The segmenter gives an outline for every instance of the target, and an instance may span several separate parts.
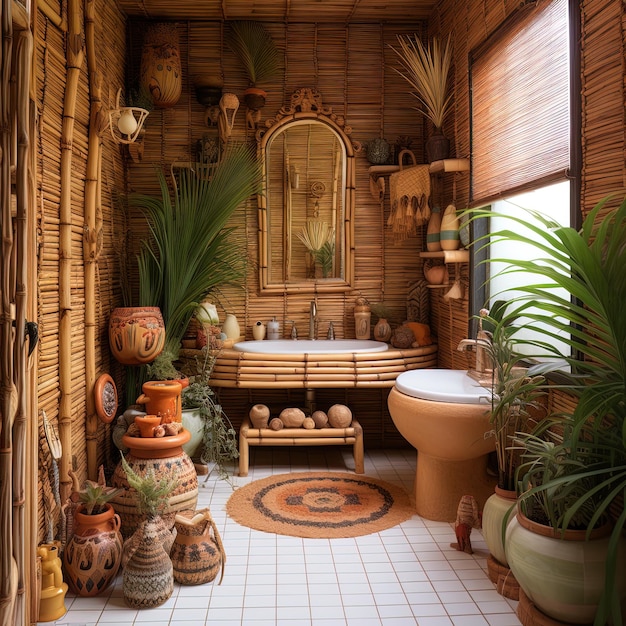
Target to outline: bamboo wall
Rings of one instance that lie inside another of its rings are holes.
[[[63,225],[60,210],[63,192],[61,187],[62,135],[66,78],[67,14],[61,29],[41,13],[37,14],[35,54],[39,119],[39,134],[36,145],[37,191],[36,215],[37,223],[38,318],[40,342],[37,354],[38,395],[40,434],[38,452],[40,506],[39,525],[39,541],[57,532],[60,508],[54,494],[57,475],[43,431],[41,413],[45,412],[55,430],[59,430],[59,417],[62,394],[68,394],[70,401],[70,445],[63,446],[69,467],[73,466],[81,484],[87,476],[86,431],[88,389],[86,383],[85,298],[95,299],[96,321],[95,367],[97,375],[113,371],[120,381],[121,370],[110,356],[106,331],[110,309],[119,304],[119,240],[124,228],[118,210],[114,208],[114,197],[124,186],[125,174],[119,146],[113,143],[108,132],[102,134],[101,200],[96,219],[102,226],[98,237],[95,294],[86,297],[83,240],[85,229],[85,192],[88,151],[87,141],[90,112],[88,74],[85,60],[81,66],[76,93],[73,136],[71,143],[71,211],[69,248],[63,253],[60,232]],[[97,0],[95,34],[99,70],[102,74],[102,98],[105,109],[114,105],[117,88],[124,85],[125,19],[109,1]],[[62,257],[70,262],[70,309],[61,312],[60,291]],[[99,465],[110,457],[110,428],[99,422],[96,434]],[[71,317],[70,331],[64,357],[60,343],[61,319],[65,314]],[[60,381],[60,363],[63,357],[69,361],[71,385],[65,390]],[[64,480],[62,467],[59,477]]]

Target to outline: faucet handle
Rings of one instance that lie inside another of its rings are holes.
[[[289,322],[292,326],[291,331],[291,339],[295,339],[294,340],[298,338],[297,330],[295,321],[291,320],[289,320]]]

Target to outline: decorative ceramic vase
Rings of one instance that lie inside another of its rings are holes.
[[[201,415],[199,409],[196,408],[182,409],[182,420],[183,428],[190,433],[190,440],[186,443],[182,445],[182,449],[192,458],[196,458],[198,456],[204,436],[204,420]]]
[[[159,516],[153,516],[143,521],[125,545],[122,588],[125,602],[132,608],[152,608],[160,606],[170,598],[174,589],[173,566],[168,554],[172,544],[171,540],[163,542],[165,524]]]
[[[97,595],[106,589],[115,578],[121,563],[123,542],[120,530],[121,520],[111,504],[107,504],[104,513],[88,515],[81,504],[74,513],[74,525],[73,534],[64,551],[63,562],[69,588],[76,594],[87,597]]]
[[[441,220],[440,237],[441,250],[454,250],[458,249],[460,244],[459,229],[459,220],[457,216],[456,207],[451,203],[445,210]]]
[[[146,412],[150,415],[155,415],[161,417],[161,423],[178,422],[182,422],[182,409],[181,398],[182,386],[180,382],[172,380],[165,380],[163,381],[147,381],[142,386],[143,394],[137,398],[136,403],[145,405]]]
[[[391,152],[391,148],[388,142],[382,138],[377,138],[367,143],[367,160],[373,165],[383,165],[388,162]]]
[[[139,414],[134,417],[134,424],[136,424],[139,429],[140,435],[143,438],[150,438],[155,436],[155,428],[161,424],[161,417],[156,415],[146,414]]]
[[[192,460],[181,447],[191,439],[190,432],[184,429],[178,435],[155,438],[145,438],[122,435],[121,440],[123,446],[130,449],[125,458],[135,472],[143,477],[151,471],[160,478],[175,481],[175,487],[169,495],[161,517],[169,529],[173,528],[175,515],[182,510],[195,510],[197,502],[198,492],[197,474]],[[132,535],[144,519],[137,506],[138,502],[136,494],[129,486],[124,469],[120,462],[114,472],[111,480],[112,486],[125,489],[123,493],[116,495],[112,502],[122,521],[121,530],[123,537],[127,538]]]
[[[165,327],[161,312],[158,307],[119,307],[112,310],[109,320],[109,344],[113,355],[117,361],[125,365],[139,365],[150,363],[162,352],[165,341]]]
[[[149,27],[144,36],[142,51],[140,74],[140,83],[151,96],[154,105],[163,108],[172,107],[176,105],[182,93],[182,77],[178,30],[175,23],[156,23]]]
[[[252,327],[252,331],[253,339],[259,341],[264,339],[266,334],[266,326],[261,321],[257,321]]]
[[[248,87],[243,93],[243,100],[248,109],[255,111],[259,110],[265,106],[267,97],[267,92],[259,88],[253,87]]]
[[[222,332],[226,335],[227,339],[240,339],[240,327],[237,319],[234,314],[226,314],[225,320],[222,326]]]
[[[41,561],[41,587],[38,618],[39,622],[50,622],[61,618],[67,611],[64,600],[69,586],[63,581],[62,564],[59,554],[59,545],[54,542],[39,545],[37,551]]]
[[[496,487],[495,492],[487,499],[483,508],[482,521],[482,531],[485,542],[490,553],[487,563],[489,579],[496,585],[497,590],[501,595],[515,600],[519,599],[519,585],[510,570],[505,551],[503,540],[503,525],[505,517],[508,515],[507,527],[515,516],[515,508],[517,500],[516,492],[502,489]]]
[[[371,309],[365,298],[358,298],[354,307],[355,329],[355,338],[361,340],[365,339],[370,340],[371,318]]]
[[[374,337],[375,341],[388,342],[392,335],[392,330],[390,325],[386,319],[380,318],[376,324],[374,328]]]
[[[428,222],[426,238],[426,246],[427,250],[432,252],[441,251],[440,235],[441,225],[441,215],[439,206],[434,206],[431,211],[431,215]]]
[[[444,283],[447,271],[445,265],[441,264],[435,264],[430,260],[425,260],[423,267],[423,271],[427,282],[432,285],[439,285]]]
[[[427,139],[425,147],[428,161],[431,162],[445,159],[449,157],[450,151],[450,143],[449,139],[445,137],[440,129],[436,128],[431,136]]]
[[[176,536],[170,552],[170,556],[173,566],[174,578],[178,583],[188,585],[197,585],[213,581],[221,570],[220,584],[224,572],[225,554],[220,535],[208,509],[199,512],[187,511],[177,514],[175,520]]]
[[[605,569],[609,546],[611,528],[609,524],[592,532],[591,537],[585,541],[586,531],[566,531],[564,537],[558,530],[532,522],[521,513],[518,508],[517,514],[507,528],[505,545],[507,557],[510,567],[526,597],[546,616],[569,625],[593,623],[597,607],[605,585]],[[623,562],[626,555],[626,538],[622,534],[618,546],[618,562]],[[616,583],[621,591],[619,596],[624,597],[626,590],[624,576],[617,575]]]

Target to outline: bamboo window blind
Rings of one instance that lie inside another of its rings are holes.
[[[568,174],[570,153],[569,58],[567,0],[546,0],[516,14],[514,19],[506,23],[470,55],[471,105],[471,151],[472,157],[471,204],[476,205],[506,195],[538,187],[565,178]]]

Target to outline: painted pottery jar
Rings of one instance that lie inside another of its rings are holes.
[[[63,616],[67,611],[64,602],[65,596],[68,590],[68,585],[63,581],[62,562],[59,556],[59,546],[57,542],[39,544],[37,552],[41,560],[41,588],[39,605],[38,622],[44,622],[55,621]]]
[[[518,508],[517,514],[507,528],[505,541],[507,558],[511,569],[526,597],[546,616],[569,625],[593,623],[598,604],[604,590],[606,561],[608,556],[611,528],[610,524],[592,531],[591,536],[586,540],[586,530],[567,530],[564,535],[551,527],[541,525],[527,519]],[[626,557],[626,537],[621,535],[618,546],[618,562],[623,562]],[[618,575],[616,582],[622,598],[626,593],[626,581],[623,575]]]
[[[390,325],[385,318],[380,318],[376,324],[374,328],[374,340],[384,342],[388,342],[392,335],[392,330]]]
[[[165,327],[161,312],[158,307],[118,307],[111,312],[108,331],[110,348],[117,361],[125,365],[140,365],[152,362],[163,350],[165,341]]]
[[[441,251],[440,235],[441,225],[441,214],[439,206],[434,206],[431,211],[431,214],[427,225],[426,242],[426,250],[432,252]]]
[[[170,555],[173,566],[175,581],[181,584],[190,585],[197,585],[213,581],[221,570],[220,584],[224,573],[225,554],[220,535],[208,509],[196,512],[190,511],[182,512],[176,515],[175,520],[176,536],[171,548]]]
[[[441,219],[440,236],[440,245],[442,250],[458,250],[460,243],[459,229],[460,225],[459,219],[457,216],[456,207],[451,203],[445,210]]]
[[[125,544],[122,587],[124,599],[128,607],[140,609],[157,607],[165,603],[172,595],[174,586],[173,569],[172,563],[169,557],[172,541],[168,540],[164,541],[166,525],[159,515],[147,518],[141,523],[132,536]]]
[[[97,595],[103,591],[113,582],[121,564],[123,539],[120,530],[121,519],[111,505],[107,504],[104,513],[88,515],[81,504],[74,513],[74,525],[73,534],[64,551],[63,562],[69,588],[78,595],[87,597]]]
[[[191,439],[190,432],[183,428],[177,435],[154,438],[133,437],[127,434],[121,437],[122,445],[130,450],[125,457],[132,469],[142,477],[151,472],[156,476],[175,482],[175,487],[170,493],[161,516],[168,529],[173,528],[175,515],[184,510],[195,510],[198,496],[198,481],[194,463],[181,446]],[[137,495],[129,486],[125,472],[120,461],[115,470],[111,480],[112,486],[125,489],[113,498],[112,502],[122,521],[121,531],[124,538],[129,538],[146,517],[138,511]]]
[[[182,92],[182,74],[178,32],[175,23],[156,23],[149,27],[145,33],[142,50],[140,74],[140,83],[150,95],[155,106],[163,108],[173,107],[177,104]]]
[[[136,403],[145,405],[146,413],[150,415],[155,415],[161,418],[161,423],[178,422],[182,422],[182,400],[181,398],[182,386],[180,382],[173,380],[163,380],[161,381],[147,381],[142,386],[143,393],[137,398]]]

